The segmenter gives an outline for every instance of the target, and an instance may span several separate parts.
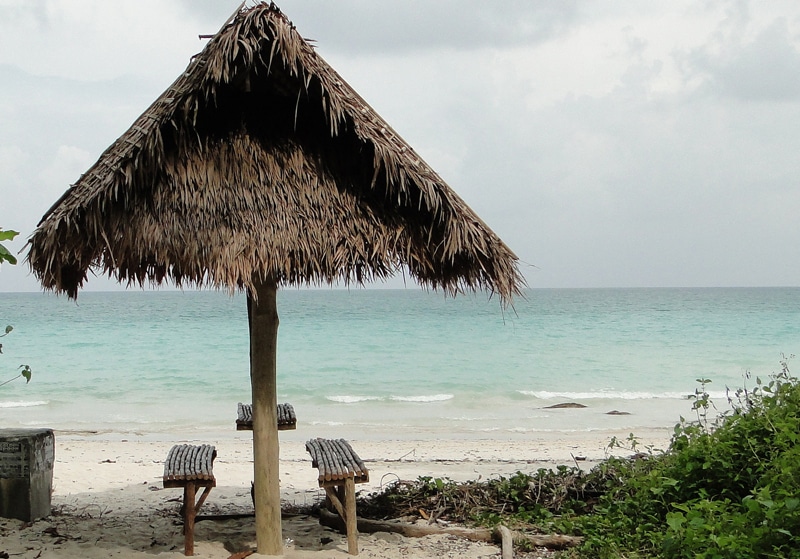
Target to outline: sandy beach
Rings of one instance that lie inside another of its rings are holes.
[[[0,518],[0,556],[26,559],[119,557],[124,559],[184,556],[179,511],[182,491],[162,488],[163,461],[170,447],[177,442],[215,444],[218,454],[214,467],[217,484],[200,512],[206,515],[245,515],[251,513],[252,449],[248,432],[222,439],[151,440],[147,435],[100,435],[57,432],[51,516],[31,524]],[[359,440],[356,436],[348,439],[370,468],[370,482],[357,487],[369,493],[398,480],[413,480],[421,476],[446,477],[458,481],[477,480],[570,463],[588,469],[607,455],[607,445],[612,436],[624,439],[629,432],[555,433],[529,440],[389,440]],[[403,537],[395,534],[380,533],[359,535],[360,557],[372,558],[500,557],[499,547],[450,536]],[[296,514],[283,519],[286,558],[335,558],[348,556],[345,536],[320,525],[316,518]],[[284,507],[310,504],[323,498],[301,436],[292,431],[281,440],[281,484]],[[238,519],[202,520],[196,524],[195,556],[218,559],[255,548],[254,518],[246,516]],[[669,441],[670,429],[636,432],[640,444],[664,448]]]

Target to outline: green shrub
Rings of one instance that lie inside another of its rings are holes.
[[[705,420],[710,402],[705,391],[706,380],[701,380],[702,388],[697,394],[696,405],[699,421],[692,423],[683,421],[677,425],[669,451],[646,460],[646,465],[630,465],[618,486],[609,489],[592,513],[575,520],[577,528],[586,538],[579,555],[583,557],[632,557],[632,553],[647,557],[737,559],[769,557],[800,558],[800,550],[792,535],[800,533],[800,394],[798,380],[790,375],[787,360],[783,360],[781,372],[772,376],[766,385],[757,378],[754,390],[740,389],[729,398],[733,410],[708,425]]]

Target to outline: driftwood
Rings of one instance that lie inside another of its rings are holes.
[[[429,535],[444,534],[453,535],[474,541],[490,542],[499,543],[502,539],[502,535],[499,530],[495,531],[487,528],[467,528],[463,527],[413,524],[397,521],[380,521],[362,518],[357,518],[358,531],[364,533],[385,532],[398,533],[407,537],[421,537]],[[580,537],[561,535],[552,535],[530,534],[509,530],[514,542],[525,542],[535,547],[543,547],[555,550],[561,550],[578,545],[581,541]],[[319,511],[321,524],[340,530],[344,528],[342,521],[337,515],[321,507]]]
[[[495,529],[495,535],[498,536],[501,541],[502,559],[513,559],[513,536],[510,530],[506,526],[500,525]]]
[[[249,518],[255,518],[255,512],[249,512],[245,513],[227,513],[219,514],[197,515],[194,522],[198,522],[206,520],[215,521],[222,521]],[[294,518],[301,515],[300,513],[281,511],[281,519]]]

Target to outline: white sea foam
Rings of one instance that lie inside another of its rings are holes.
[[[333,396],[327,396],[326,399],[333,402],[350,404],[363,402],[370,401],[382,400],[382,398],[377,396],[364,396],[342,395],[337,395]]]
[[[49,404],[49,401],[20,401],[0,402],[0,408],[21,408],[26,407],[45,406]]]
[[[565,399],[580,400],[603,399],[633,400],[652,399],[687,399],[687,393],[683,392],[672,392],[656,393],[636,391],[599,391],[595,392],[545,391],[518,390],[520,394],[544,400]],[[717,394],[712,392],[711,397],[725,397],[724,393]]]
[[[390,400],[404,402],[417,402],[421,403],[445,401],[455,398],[453,394],[434,394],[432,395],[408,396],[391,396]]]

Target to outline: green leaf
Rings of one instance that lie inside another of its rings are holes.
[[[685,521],[685,516],[681,513],[668,513],[666,517],[666,522],[669,527],[670,528],[678,533],[680,531]]]
[[[27,365],[21,365],[20,368],[22,368],[21,375],[22,376],[26,379],[26,384],[30,382],[32,373],[30,367]]]
[[[9,325],[7,325],[5,329],[5,334],[7,334],[11,332],[13,330],[13,326]]]
[[[14,265],[17,263],[17,259],[2,245],[0,245],[0,263],[7,260],[10,264]]]
[[[5,231],[1,229],[0,230],[0,241],[7,240],[13,240],[19,233],[19,232],[11,230],[7,230]]]

